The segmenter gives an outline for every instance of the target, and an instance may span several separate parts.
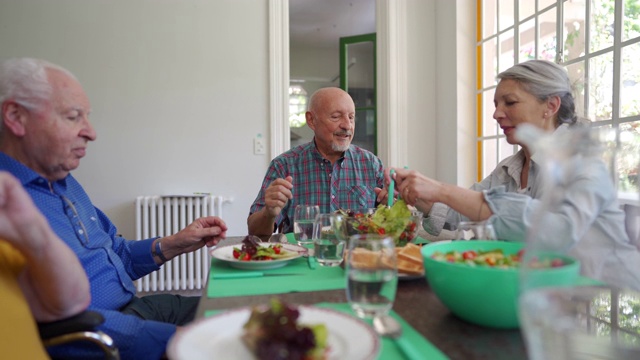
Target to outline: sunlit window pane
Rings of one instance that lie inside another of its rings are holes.
[[[483,38],[486,38],[497,33],[497,21],[496,23],[497,15],[497,0],[482,0],[482,18]]]
[[[614,36],[614,14],[615,0],[591,0],[590,35],[590,52],[593,52],[613,46]]]
[[[505,158],[514,154],[517,152],[518,147],[510,144],[507,142],[505,137],[503,137],[499,139],[499,146],[500,150],[499,151],[500,155],[499,159],[502,160]]]
[[[494,94],[494,90],[489,90],[482,93],[483,101],[483,111],[482,132],[482,136],[492,136],[497,135],[497,131],[496,126],[497,122],[493,119],[493,115],[495,108],[493,101]]]
[[[506,70],[514,65],[514,30],[510,30],[498,36],[499,40],[500,51],[499,60],[499,64],[498,73]]]
[[[520,25],[519,30],[519,63],[528,60],[536,59],[535,42],[536,33],[535,30],[535,21],[536,20],[532,19]]]
[[[514,25],[514,0],[499,0],[499,19],[498,21],[499,31],[506,29]]]
[[[556,4],[556,0],[539,0],[538,3],[538,11],[544,9],[553,4],[554,5]],[[531,0],[524,0],[521,2],[525,2],[529,1],[534,2]]]
[[[631,122],[620,124],[620,144],[617,156],[617,167],[619,192],[625,192],[639,193],[638,171],[638,167],[640,163],[640,122]]]
[[[483,56],[482,67],[482,80],[483,82],[482,87],[488,87],[496,84],[497,68],[497,59],[496,55],[497,51],[496,38],[492,38],[482,44],[482,52]]]
[[[482,178],[488,176],[491,172],[497,165],[497,155],[498,148],[497,144],[499,140],[495,139],[488,140],[482,141],[482,150],[483,152],[482,156],[483,160],[482,171]]]
[[[576,114],[580,117],[586,117],[585,100],[586,100],[585,96],[586,92],[585,85],[586,87],[585,78],[585,71],[584,62],[579,62],[574,64],[573,64],[566,67],[572,86],[573,92],[575,99],[575,104]]]
[[[640,114],[640,43],[636,43],[622,48],[621,78],[620,103],[621,117],[637,115]]]
[[[624,41],[635,38],[640,36],[640,3],[636,0],[632,1],[626,0],[624,5],[623,26],[623,35],[622,40]]]
[[[564,61],[568,61],[585,55],[585,44],[586,28],[585,26],[586,10],[584,3],[571,1],[563,3],[563,23],[564,31],[563,54]]]
[[[539,54],[539,58],[551,61],[554,61],[557,53],[556,42],[557,38],[556,23],[556,8],[553,8],[543,13],[539,17],[539,47],[540,45]]]
[[[590,59],[589,62],[589,118],[594,121],[611,119],[612,114],[613,80],[613,55],[611,51],[604,54]]]
[[[521,21],[530,16],[534,14],[535,10],[535,1],[520,1],[518,2],[519,8],[519,21]]]

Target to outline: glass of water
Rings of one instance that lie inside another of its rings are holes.
[[[299,245],[310,245],[313,241],[313,230],[315,218],[320,212],[319,205],[298,205],[295,207],[294,218],[294,236]]]
[[[343,221],[343,216],[338,214],[319,214],[315,220],[313,232],[314,253],[318,262],[322,266],[337,266],[341,264],[343,259],[346,241],[338,238],[334,230],[334,223],[337,221]]]
[[[395,243],[391,237],[374,234],[361,234],[352,236],[349,241],[349,246],[346,265],[347,283],[346,296],[353,310],[360,318],[371,318],[388,314],[393,305],[397,288],[397,264],[395,248]]]
[[[456,234],[455,236],[457,240],[497,240],[496,234],[492,224],[491,224],[486,221],[460,221],[456,227]]]

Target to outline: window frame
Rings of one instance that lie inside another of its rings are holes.
[[[485,122],[492,120],[485,118],[483,96],[495,92],[496,84],[486,86],[483,76],[485,74],[483,46],[513,30],[513,64],[521,63],[520,56],[520,26],[534,19],[534,38],[535,58],[540,58],[540,15],[555,8],[556,16],[555,62],[565,67],[582,63],[584,67],[584,82],[585,90],[581,100],[584,107],[575,110],[580,114],[589,114],[589,70],[590,60],[607,53],[611,52],[613,56],[613,68],[611,110],[611,118],[604,120],[591,119],[594,127],[609,126],[616,130],[616,146],[620,146],[620,125],[633,122],[640,122],[640,113],[630,116],[621,116],[620,95],[622,86],[621,82],[622,50],[628,46],[640,43],[640,36],[623,41],[624,0],[614,0],[614,28],[613,45],[592,52],[589,46],[592,30],[589,22],[591,18],[591,0],[585,0],[585,44],[584,55],[565,61],[563,55],[565,39],[563,19],[564,6],[571,0],[558,0],[542,9],[538,9],[541,0],[536,0],[532,15],[519,19],[520,3],[532,0],[477,0],[477,25],[476,48],[477,82],[476,86],[477,102],[477,182],[488,175],[491,169],[484,169],[486,164],[497,164],[503,159],[500,140],[505,138],[498,128],[494,134],[484,134]],[[507,1],[513,1],[513,25],[500,29],[500,6]],[[620,203],[640,203],[637,191],[633,193],[619,193]],[[495,62],[495,75],[501,69],[500,44],[496,40],[495,51],[490,59]],[[484,35],[484,20],[488,17],[494,17],[495,26],[492,34]],[[495,154],[483,154],[489,141],[495,141]],[[484,14],[484,3],[495,4],[495,13]],[[512,153],[516,153],[519,147],[513,146]],[[579,98],[575,103],[580,104]]]

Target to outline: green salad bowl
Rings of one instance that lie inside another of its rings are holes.
[[[435,252],[446,253],[453,251],[464,252],[469,250],[480,251],[501,250],[505,255],[518,253],[523,247],[524,243],[479,240],[475,241],[444,241],[431,243],[422,247],[421,252],[424,259],[425,276],[436,296],[456,316],[471,323],[492,328],[510,329],[519,327],[518,310],[518,299],[520,292],[521,281],[526,281],[527,287],[566,286],[574,285],[578,281],[580,264],[576,259],[564,255],[550,254],[542,254],[540,258],[562,259],[562,266],[523,271],[526,276],[521,278],[521,268],[495,268],[436,260],[431,257]]]

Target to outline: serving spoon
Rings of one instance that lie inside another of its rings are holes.
[[[400,323],[392,317],[388,315],[381,315],[374,317],[373,322],[374,329],[380,336],[392,338],[394,342],[407,359],[414,360],[421,359],[424,357],[413,344],[410,343],[407,339],[402,337],[402,328]]]

